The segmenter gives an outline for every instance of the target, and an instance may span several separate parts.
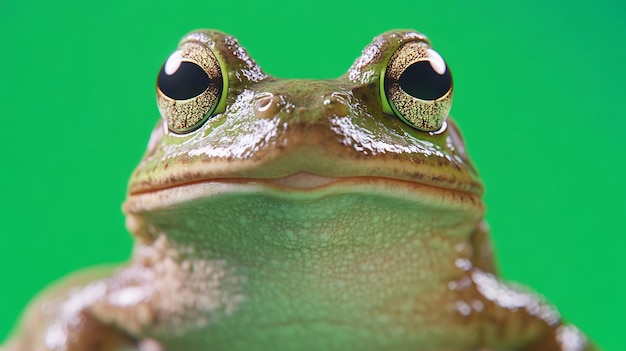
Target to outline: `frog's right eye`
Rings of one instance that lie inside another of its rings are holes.
[[[191,42],[184,44],[168,58],[162,67],[157,79],[157,101],[160,112],[170,131],[181,134],[190,132],[202,126],[207,119],[214,115],[223,111],[227,85],[219,61],[213,52],[207,47],[199,43]]]

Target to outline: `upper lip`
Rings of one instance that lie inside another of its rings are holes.
[[[237,177],[223,177],[199,179],[190,181],[173,182],[159,186],[152,186],[131,191],[129,195],[137,195],[156,192],[164,190],[202,183],[221,183],[262,184],[280,189],[311,190],[322,188],[335,183],[360,182],[364,183],[373,181],[380,182],[392,182],[400,184],[412,184],[452,192],[480,195],[482,188],[465,190],[452,188],[434,183],[418,182],[406,179],[381,176],[350,176],[334,177],[321,175],[305,172],[296,172],[286,176],[273,178]]]

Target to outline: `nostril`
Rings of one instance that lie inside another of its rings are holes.
[[[343,117],[348,115],[350,111],[349,102],[348,98],[344,94],[340,93],[333,93],[324,98],[323,101],[325,115],[329,117]]]
[[[268,92],[264,92],[256,95],[255,98],[255,103],[254,112],[257,117],[262,118],[271,118],[275,116],[279,112],[281,108],[284,104],[284,100],[280,97]]]

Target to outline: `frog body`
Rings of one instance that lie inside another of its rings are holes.
[[[562,322],[557,311],[533,294],[499,281],[495,270],[487,227],[483,220],[482,184],[466,153],[458,128],[448,114],[453,96],[450,70],[424,35],[413,31],[391,31],[376,37],[345,75],[335,80],[286,80],[267,76],[233,37],[217,31],[202,30],[189,33],[163,66],[157,82],[157,101],[162,117],[152,133],[147,152],[130,179],[128,197],[123,207],[129,230],[137,239],[129,264],[113,270],[83,272],[70,277],[38,298],[25,314],[22,330],[2,349],[7,351],[158,350],[489,350],[594,350],[580,331]]]

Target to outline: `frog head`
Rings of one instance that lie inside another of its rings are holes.
[[[201,30],[185,35],[175,52],[164,63],[157,80],[157,100],[161,117],[153,131],[146,154],[131,177],[125,209],[129,230],[148,242],[160,234],[192,244],[194,240],[220,241],[219,246],[238,246],[234,250],[264,247],[314,247],[345,242],[366,242],[369,235],[391,232],[406,236],[415,231],[446,232],[449,237],[465,238],[483,215],[482,185],[468,157],[457,126],[448,115],[452,100],[452,79],[449,68],[424,35],[413,31],[391,31],[376,37],[344,75],[334,80],[295,80],[275,78],[265,73],[235,38],[217,31]]]
[[[157,99],[162,118],[153,131],[148,151],[131,178],[129,189],[131,195],[176,187],[180,185],[218,179],[245,180],[263,179],[276,180],[301,174],[338,179],[357,177],[373,177],[417,183],[450,190],[480,194],[482,187],[468,158],[456,124],[447,116],[452,100],[452,82],[449,69],[424,35],[411,31],[388,32],[374,39],[345,75],[335,80],[286,80],[268,76],[240,45],[236,39],[218,31],[196,31],[185,36],[179,46],[162,67],[157,84]]]

